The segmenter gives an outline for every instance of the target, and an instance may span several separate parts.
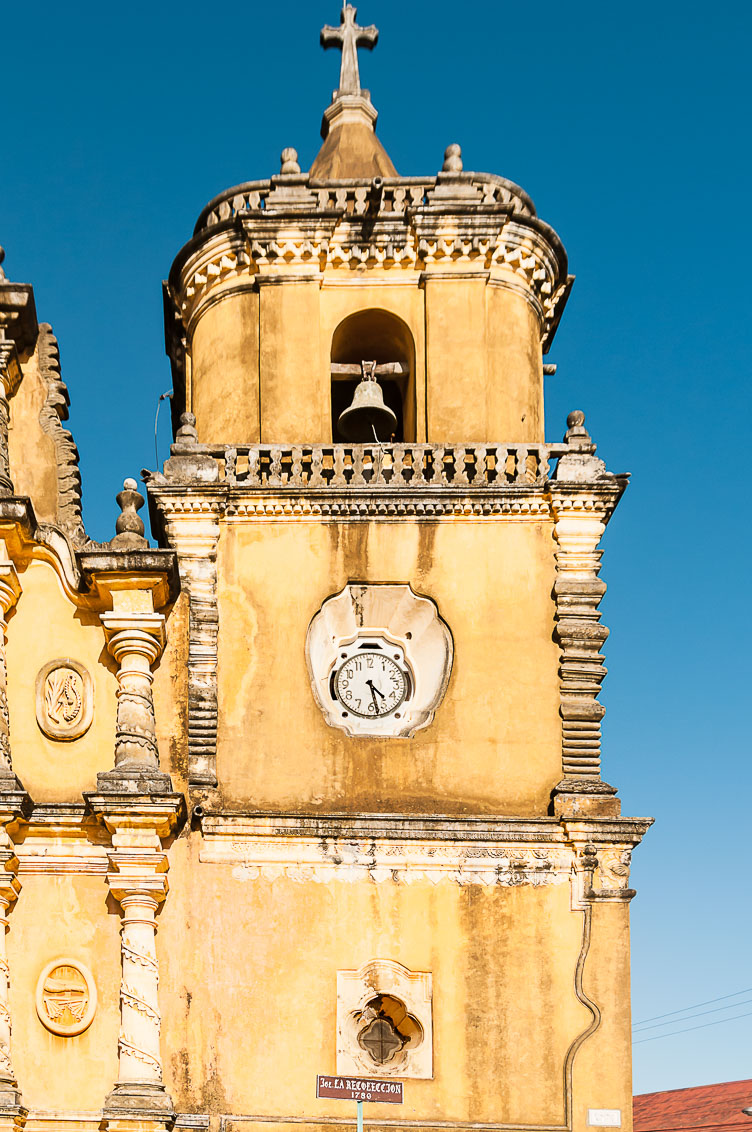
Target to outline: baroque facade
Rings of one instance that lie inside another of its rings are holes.
[[[373,1126],[567,1132],[595,1125],[631,1127],[629,944],[630,858],[651,820],[622,817],[615,789],[601,777],[602,594],[599,540],[628,482],[598,459],[582,413],[571,412],[562,443],[544,441],[543,362],[572,286],[564,247],[521,188],[497,175],[464,171],[460,146],[450,144],[436,176],[400,177],[375,134],[376,111],[359,82],[357,49],[377,40],[345,4],[339,26],[323,28],[321,43],[342,50],[340,83],[322,120],[323,145],[308,174],[285,148],[278,174],[224,191],[204,209],[164,284],[166,343],[173,374],[173,448],[164,468],[142,473],[156,549],[145,540],[137,481],[125,480],[115,537],[100,545],[85,534],[76,444],[64,426],[69,401],[52,326],[38,322],[32,287],[0,277],[0,806],[3,869],[0,890],[0,1124],[42,1132],[158,1132],[176,1127],[241,1132],[248,1126],[328,1128],[352,1122],[352,1104],[316,1096],[317,1073],[403,1081],[404,1106],[370,1105]]]

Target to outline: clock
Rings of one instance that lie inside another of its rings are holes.
[[[389,651],[388,643],[372,640],[360,642],[355,650],[342,651],[332,675],[332,691],[344,711],[365,719],[374,719],[394,714],[396,719],[400,717],[399,709],[411,692],[411,681],[402,650]]]
[[[309,624],[305,645],[306,661],[313,694],[328,726],[341,730],[354,740],[410,738],[416,731],[429,725],[446,689],[450,677],[453,655],[452,637],[433,600],[415,593],[407,583],[348,583],[342,590],[326,598]]]

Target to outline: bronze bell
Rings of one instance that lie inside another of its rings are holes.
[[[343,436],[348,440],[357,443],[366,443],[373,440],[384,441],[390,440],[396,428],[397,420],[395,413],[385,404],[382,389],[375,376],[376,362],[363,362],[362,367],[363,377],[356,387],[351,405],[339,415],[338,427]]]

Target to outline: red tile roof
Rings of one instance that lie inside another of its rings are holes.
[[[686,1129],[702,1129],[706,1132],[723,1132],[731,1127],[752,1132],[752,1117],[745,1116],[741,1110],[752,1105],[752,1079],[738,1081],[634,1096],[634,1132],[681,1132]]]

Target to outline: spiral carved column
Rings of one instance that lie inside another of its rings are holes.
[[[119,1069],[118,1086],[127,1087],[135,1084],[146,1087],[148,1091],[161,1092],[163,1087],[160,1042],[161,1019],[158,996],[159,977],[156,950],[156,928],[155,915],[160,900],[164,899],[164,891],[115,891],[123,912],[121,939],[122,977],[120,993],[121,1013],[121,1026],[119,1040]]]
[[[105,630],[108,650],[119,665],[118,678],[114,770],[98,775],[100,787],[110,789],[136,781],[148,792],[172,790],[170,777],[159,770],[159,756],[152,689],[153,678],[151,667],[161,654],[165,644],[164,616],[154,613],[133,614],[121,613],[104,613],[101,617]]]

